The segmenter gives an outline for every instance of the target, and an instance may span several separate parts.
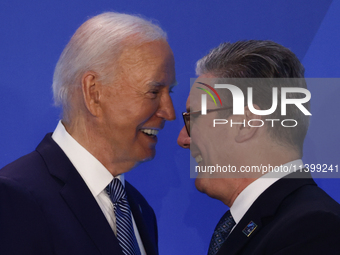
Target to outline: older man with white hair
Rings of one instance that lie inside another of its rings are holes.
[[[62,106],[63,116],[54,132],[46,135],[35,151],[0,169],[0,255],[30,254],[34,255],[43,254],[108,254],[158,254],[156,215],[142,195],[130,184],[124,180],[124,174],[139,164],[154,157],[158,133],[164,126],[166,120],[175,120],[175,115],[170,93],[175,83],[175,74],[173,54],[166,40],[166,33],[156,25],[139,17],[116,13],[104,13],[88,20],[78,29],[65,48],[56,66],[53,81],[53,91],[56,105]]]

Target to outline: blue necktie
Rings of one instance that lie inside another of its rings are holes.
[[[213,234],[211,241],[209,246],[208,255],[215,255],[219,250],[225,241],[228,237],[232,229],[235,225],[236,224],[230,212],[230,210],[228,210],[222,217],[218,223]]]
[[[118,178],[114,178],[111,183],[107,186],[106,190],[114,206],[114,211],[116,218],[117,238],[124,254],[125,255],[141,255],[138,245],[134,232],[132,221],[131,212],[129,204],[127,198],[125,190],[121,182]]]

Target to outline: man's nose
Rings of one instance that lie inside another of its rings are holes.
[[[158,116],[161,117],[166,120],[171,121],[176,119],[176,116],[172,101],[172,100],[169,94],[161,99],[160,106],[157,113]]]
[[[191,147],[190,146],[191,138],[189,137],[186,129],[184,125],[183,127],[179,134],[177,141],[178,145],[179,145],[183,148],[187,149]]]

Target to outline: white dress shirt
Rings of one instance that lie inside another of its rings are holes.
[[[105,189],[114,178],[119,178],[125,188],[124,174],[113,177],[111,173],[90,153],[75,140],[66,130],[61,121],[60,120],[52,136],[53,139],[65,153],[86,184],[102,211],[113,231],[117,236],[116,223],[116,218],[114,212],[113,204],[110,199]],[[131,214],[133,224],[134,232],[142,255],[146,254],[145,250],[134,219]]]
[[[232,215],[236,223],[235,227],[258,197],[268,188],[281,178],[293,172],[287,172],[270,172],[257,179],[246,187],[242,192],[238,195],[233,204],[230,208],[231,215]],[[290,162],[283,165],[288,167],[288,169],[300,169],[300,167],[304,165],[301,159],[298,160],[295,160]]]

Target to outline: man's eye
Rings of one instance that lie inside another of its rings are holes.
[[[191,115],[190,113],[190,118],[195,119],[200,116],[200,113],[192,113]]]
[[[151,91],[147,92],[148,97],[149,97],[153,99],[155,99],[158,95],[160,92],[159,90],[149,90]]]

